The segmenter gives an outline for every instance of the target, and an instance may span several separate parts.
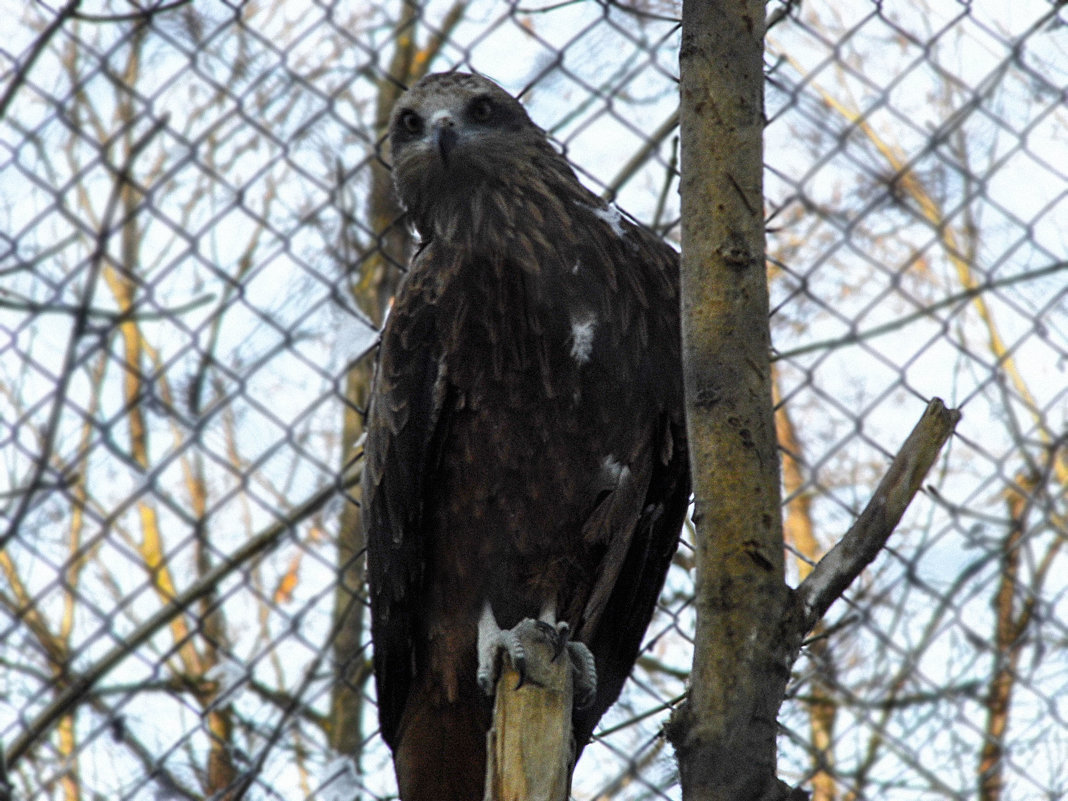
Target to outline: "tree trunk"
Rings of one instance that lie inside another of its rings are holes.
[[[697,622],[694,666],[689,697],[674,717],[668,733],[677,751],[684,799],[760,799],[780,793],[776,775],[776,718],[789,670],[773,650],[789,595],[784,580],[779,474],[771,396],[767,289],[762,206],[763,54],[764,4],[758,0],[730,3],[687,0],[683,5],[682,47],[680,51],[683,341],[689,438],[695,493]]]

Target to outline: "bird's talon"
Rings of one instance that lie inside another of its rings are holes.
[[[518,680],[515,689],[517,690],[524,685],[527,679],[527,675],[525,651],[517,639],[513,649],[506,652],[518,676]]]
[[[570,643],[570,628],[567,623],[561,621],[556,626],[554,632],[554,650],[551,662],[556,662],[562,653],[564,653]]]
[[[506,657],[519,676],[517,689],[527,682],[527,667],[525,650],[515,630],[503,630],[498,627],[490,609],[487,605],[479,624],[478,646],[478,664],[477,681],[481,690],[488,696],[493,696],[501,668],[501,660]]]
[[[577,641],[567,642],[566,649],[572,666],[574,681],[574,699],[575,707],[579,709],[587,708],[596,700],[597,678],[594,656],[586,645]]]
[[[525,618],[510,630],[503,630],[498,627],[490,609],[487,604],[480,619],[478,642],[479,659],[477,677],[478,686],[488,697],[493,695],[501,672],[502,660],[506,658],[519,676],[513,690],[518,690],[527,685],[542,686],[528,671],[527,657],[523,643],[525,638],[528,642],[536,635],[552,646],[552,661],[556,662],[564,652],[568,654],[573,675],[575,704],[579,710],[588,707],[596,698],[596,672],[593,654],[585,644],[571,640],[570,626],[565,622],[551,623],[544,619]]]

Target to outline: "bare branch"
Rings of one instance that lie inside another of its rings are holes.
[[[996,289],[1024,282],[1040,279],[1064,270],[1068,268],[1068,261],[1058,261],[1041,268],[1000,279],[977,282],[960,292],[948,296],[936,302],[923,307],[913,313],[899,317],[889,322],[864,331],[853,331],[843,336],[811,343],[773,355],[773,362],[817,351],[828,350],[857,343],[899,330],[918,320],[931,317],[933,312],[971,300]]]
[[[820,561],[797,589],[797,597],[802,606],[802,633],[810,630],[831,605],[874,558],[884,546],[961,417],[960,411],[947,409],[941,399],[935,398],[930,402],[921,418],[898,453],[863,512],[845,535]]]
[[[169,320],[198,308],[215,300],[215,294],[204,294],[176,306],[140,311],[134,306],[119,312],[62,303],[45,303],[28,300],[11,300],[0,298],[0,307],[20,311],[39,316],[45,314],[63,314],[77,317],[83,315],[89,318],[102,320],[112,325],[133,321]],[[13,294],[5,290],[0,290],[9,295]]]
[[[73,15],[77,20],[93,23],[113,23],[137,21],[148,21],[154,16],[174,10],[189,3],[191,0],[172,0],[172,2],[164,2],[149,8],[142,8],[134,12],[124,14],[106,15],[88,14],[74,11]]]
[[[679,124],[679,112],[677,108],[662,124],[649,135],[645,142],[626,163],[609,183],[601,193],[601,197],[607,201],[612,201],[625,184],[636,174],[669,135],[676,130]]]

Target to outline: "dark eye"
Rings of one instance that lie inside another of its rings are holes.
[[[471,120],[477,123],[487,123],[494,117],[495,109],[494,103],[488,97],[479,97],[472,101],[469,108],[469,115]]]
[[[398,121],[400,128],[404,131],[410,134],[417,135],[421,133],[423,128],[423,120],[417,113],[409,109],[407,109],[401,112]]]

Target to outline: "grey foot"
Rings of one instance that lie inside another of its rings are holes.
[[[484,614],[479,628],[478,647],[478,683],[483,692],[492,697],[500,674],[501,660],[506,658],[519,677],[514,689],[518,689],[528,683],[541,686],[528,672],[528,658],[523,642],[543,641],[553,645],[553,662],[564,649],[564,644],[570,645],[565,638],[561,639],[559,628],[540,620],[527,617],[510,630],[500,629],[490,615]],[[564,627],[566,635],[567,624],[558,624]]]
[[[566,622],[551,623],[543,619],[526,618],[510,630],[502,630],[487,603],[479,620],[477,647],[478,657],[477,683],[483,692],[492,697],[501,670],[502,660],[506,658],[519,675],[515,690],[526,684],[541,685],[535,677],[541,674],[536,664],[528,667],[528,655],[523,643],[544,642],[552,648],[551,661],[556,662],[563,653],[567,653],[573,677],[575,706],[580,709],[587,708],[596,698],[597,677],[593,654],[585,644],[570,639],[570,628]]]
[[[584,643],[570,640],[570,626],[561,620],[554,625],[544,621],[539,621],[541,630],[553,645],[553,658],[554,662],[566,651],[572,667],[574,684],[574,700],[576,708],[584,709],[591,705],[596,698],[597,678],[595,660],[592,653]]]
[[[501,630],[494,620],[491,628],[480,623],[477,648],[478,652],[478,664],[477,679],[480,689],[487,695],[492,696],[500,673],[501,659],[505,656],[520,676],[516,689],[523,684],[526,674],[526,652],[515,630]]]
[[[579,709],[587,709],[596,699],[597,677],[594,656],[586,645],[577,641],[568,641],[565,646],[572,666],[574,685],[574,706]]]

